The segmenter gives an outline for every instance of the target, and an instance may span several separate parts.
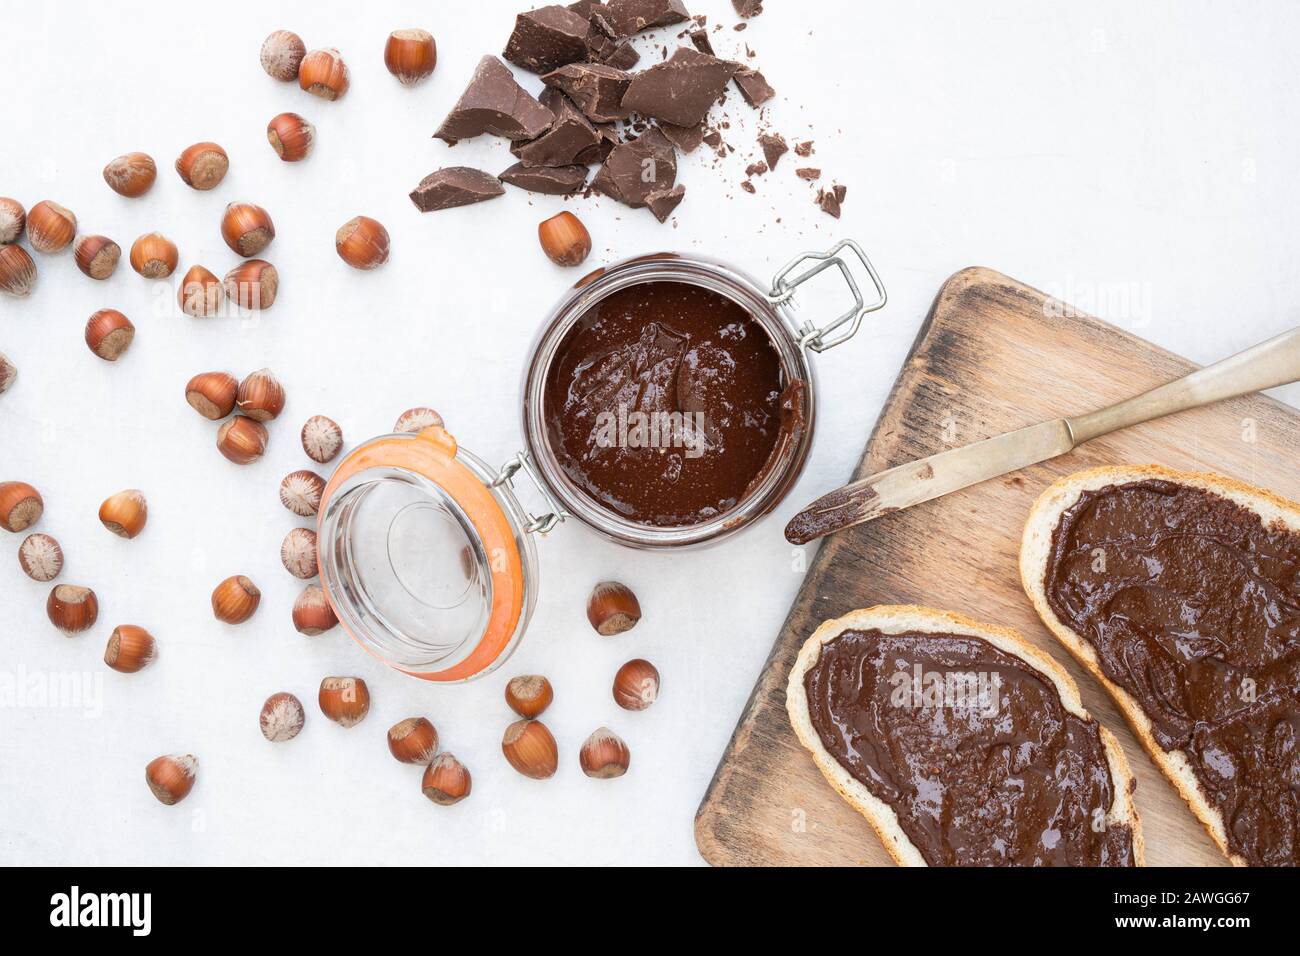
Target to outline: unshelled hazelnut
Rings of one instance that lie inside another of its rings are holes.
[[[0,481],[0,526],[8,531],[16,533],[24,530],[36,522],[43,513],[43,499],[37,490],[30,484],[20,481]]]
[[[502,751],[510,765],[522,775],[536,779],[546,779],[554,774],[558,765],[558,750],[553,736],[543,723],[537,720],[522,719],[513,723],[506,729],[502,742]]]
[[[346,728],[353,727],[364,719],[370,709],[370,695],[365,681],[358,677],[326,677],[321,681],[318,697],[318,704],[323,714],[328,718]]]
[[[56,539],[49,535],[40,533],[34,533],[26,537],[20,546],[19,553],[19,563],[25,573],[34,580],[40,582],[49,582],[58,576],[63,566],[63,553]]]
[[[113,630],[106,646],[104,660],[110,668],[123,673],[134,673],[140,671],[155,660],[157,652],[156,641],[144,628],[133,625],[120,625]]]
[[[522,717],[530,719],[539,716],[553,700],[553,689],[548,679],[540,675],[522,675],[512,678],[508,683],[505,690],[505,701],[511,709]]]
[[[104,167],[103,176],[109,187],[118,194],[130,198],[137,198],[147,193],[156,180],[157,167],[152,157],[142,152],[133,152],[115,158]]]
[[[436,754],[438,746],[438,736],[434,725],[425,717],[411,717],[402,720],[390,727],[387,733],[388,748],[393,757],[403,763],[427,765]]]
[[[322,477],[308,470],[298,470],[287,475],[282,479],[279,491],[280,501],[288,510],[302,517],[311,517],[317,513],[326,483]]]
[[[317,636],[333,628],[338,622],[333,610],[322,588],[316,585],[309,585],[300,593],[295,601],[292,612],[292,621],[298,632],[311,637]]]
[[[13,362],[4,354],[0,352],[0,394],[2,394],[10,388],[17,376],[17,368]]]
[[[438,805],[448,806],[456,803],[470,794],[472,786],[472,779],[468,770],[450,752],[444,752],[434,757],[424,772],[421,783],[422,791],[428,799]]]
[[[274,303],[278,293],[278,272],[270,263],[260,259],[248,259],[227,273],[224,280],[225,295],[240,308],[254,310],[269,309]]]
[[[52,624],[68,637],[92,627],[97,620],[98,610],[97,598],[93,590],[80,586],[63,584],[52,588],[47,600],[47,615]]]
[[[43,253],[55,253],[67,247],[72,241],[76,233],[77,221],[76,216],[66,208],[47,199],[34,205],[27,215],[27,232],[29,243],[34,250]]]
[[[317,533],[309,528],[292,528],[283,540],[280,553],[283,566],[294,576],[301,579],[310,579],[318,574]]]
[[[79,269],[86,275],[97,280],[108,279],[115,271],[121,256],[121,250],[117,243],[107,237],[98,235],[84,235],[77,238],[74,244],[74,259]]]
[[[129,258],[133,269],[144,278],[157,279],[169,277],[177,266],[179,258],[176,245],[160,233],[155,232],[143,235],[136,239],[131,248]]]
[[[313,461],[324,464],[332,460],[339,452],[342,446],[342,435],[340,427],[331,419],[325,416],[316,415],[307,420],[301,431],[301,441],[304,451]]]
[[[261,595],[260,591],[246,575],[233,575],[220,582],[212,592],[211,603],[214,615],[218,620],[228,624],[240,624],[251,618],[259,606]]]
[[[436,63],[436,45],[432,35],[423,29],[405,29],[391,32],[385,45],[384,60],[387,70],[404,85],[411,86],[433,73]]]
[[[191,791],[196,779],[198,764],[197,758],[192,755],[161,755],[146,766],[146,781],[153,795],[163,804],[170,806],[182,801]]]
[[[176,160],[175,167],[180,178],[188,185],[197,190],[204,191],[213,189],[224,179],[229,167],[229,159],[224,149],[216,143],[208,142],[201,142],[188,147]]]
[[[299,67],[306,53],[305,44],[297,34],[287,30],[277,30],[268,35],[262,45],[260,52],[260,62],[266,73],[274,79],[286,82],[295,80],[298,75]]]
[[[223,215],[221,226],[222,237],[228,246],[239,255],[246,257],[253,257],[267,247],[275,236],[274,224],[265,209],[252,203],[236,202],[228,205]]]
[[[590,235],[581,221],[572,212],[564,211],[538,224],[539,241],[544,252],[557,265],[569,267],[578,265],[586,259],[592,248]]]
[[[201,415],[209,420],[218,421],[230,414],[235,405],[238,383],[234,376],[225,371],[215,371],[197,374],[186,384],[185,395],[187,403]]]
[[[583,771],[587,776],[600,779],[608,779],[622,776],[628,769],[630,762],[630,753],[625,742],[608,728],[600,727],[587,738],[580,751],[580,764]]]
[[[237,415],[223,423],[218,431],[216,441],[217,447],[221,454],[235,464],[246,465],[258,460],[265,451],[268,440],[267,430],[261,423],[242,415]]]
[[[287,692],[279,692],[268,697],[264,703],[259,716],[259,726],[264,737],[270,742],[286,742],[297,736],[302,730],[305,720],[304,707],[296,696]]]
[[[34,261],[24,248],[14,244],[0,245],[0,290],[13,297],[22,298],[30,294],[36,282],[37,272]]]
[[[327,100],[337,100],[345,95],[349,87],[349,70],[337,49],[324,49],[308,52],[300,63],[298,78],[301,89]]]
[[[660,685],[660,676],[654,665],[643,659],[634,659],[621,666],[615,676],[612,692],[614,699],[619,706],[629,710],[638,711],[646,709],[657,699]]]
[[[117,310],[109,309],[102,309],[91,315],[85,327],[85,340],[87,345],[94,354],[105,361],[116,361],[131,345],[135,332],[134,326],[126,316]]]
[[[129,539],[136,537],[145,527],[148,512],[146,498],[140,490],[128,489],[112,495],[101,504],[99,511],[99,519],[109,531],[121,537]]]
[[[306,158],[314,147],[315,127],[298,113],[284,112],[274,117],[268,124],[266,132],[268,141],[280,159],[286,162],[297,162]]]
[[[264,368],[247,375],[240,384],[237,394],[237,403],[241,413],[256,421],[263,422],[274,419],[282,411],[285,401],[285,393],[283,387],[270,369]]]
[[[396,421],[393,429],[394,433],[417,433],[426,428],[435,426],[442,427],[444,423],[440,414],[430,407],[414,407],[403,412]]]
[[[587,617],[593,628],[603,636],[609,636],[626,631],[634,627],[641,617],[641,610],[635,594],[626,586],[617,582],[601,582],[593,590],[587,603]]]
[[[0,245],[14,243],[21,237],[24,231],[26,222],[26,212],[22,204],[16,200],[8,197],[0,197]]]
[[[211,317],[219,312],[224,293],[221,280],[203,265],[194,265],[186,273],[178,291],[178,302],[182,311],[192,317]]]
[[[350,220],[337,230],[335,239],[337,253],[348,264],[360,270],[371,270],[385,263],[389,259],[390,237],[385,227],[376,220],[363,216],[358,216]]]

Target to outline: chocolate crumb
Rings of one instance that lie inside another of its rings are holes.
[[[756,193],[756,188],[751,181],[747,180],[741,181],[740,185],[742,189],[751,194]]]
[[[758,136],[758,141],[763,151],[768,168],[774,170],[780,157],[790,150],[784,138],[780,134],[772,133],[765,133]]]
[[[795,170],[797,176],[802,179],[809,181],[818,180],[821,174],[821,170],[817,168],[803,167]]]
[[[814,142],[810,140],[796,144],[794,148],[795,153],[801,157],[808,157],[814,153]]]
[[[750,18],[755,17],[761,14],[763,10],[762,0],[732,0],[733,7],[738,15],[744,18]]]

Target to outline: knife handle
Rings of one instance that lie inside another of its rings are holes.
[[[1185,410],[1300,380],[1300,326],[1221,361],[1198,370],[1182,378],[1106,408],[1071,418],[1067,420],[1076,445],[1116,430]]]

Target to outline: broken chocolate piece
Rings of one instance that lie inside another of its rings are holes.
[[[660,122],[659,128],[665,137],[678,149],[687,154],[693,152],[702,143],[705,133],[704,123],[689,127],[678,126],[674,124]]]
[[[735,73],[733,78],[743,97],[750,106],[756,108],[774,97],[776,93],[759,71],[746,68],[741,68]]]
[[[497,178],[481,170],[464,166],[443,168],[425,176],[409,196],[418,209],[423,212],[434,211],[477,203],[502,195],[505,191]]]
[[[737,69],[737,64],[722,60],[687,47],[679,47],[668,60],[633,75],[621,103],[625,109],[681,126],[693,126],[702,121]]]
[[[486,132],[513,140],[536,138],[550,126],[554,118],[550,111],[518,85],[508,67],[494,56],[484,56],[479,62],[467,87],[434,135],[452,145],[462,139],[468,139]]]
[[[740,183],[742,189],[751,194],[756,193],[756,188],[751,181],[745,180]]]
[[[639,32],[661,26],[665,26],[686,21],[690,16],[681,0],[611,0],[607,3],[609,24],[624,38]]]
[[[546,86],[556,87],[566,93],[593,123],[606,123],[625,118],[630,114],[622,105],[622,100],[630,85],[631,75],[622,70],[601,64],[575,64],[566,65],[541,77]]]
[[[768,169],[775,169],[780,157],[790,150],[783,137],[779,134],[772,134],[764,133],[757,138],[763,152]]]
[[[807,157],[813,154],[814,150],[814,144],[812,140],[799,143],[794,147],[795,153],[801,157]]]
[[[587,44],[588,22],[586,18],[557,3],[517,15],[514,28],[502,55],[506,60],[535,73],[546,73],[572,62],[584,60],[587,56]]]
[[[614,124],[597,124],[595,128],[600,141],[596,145],[585,150],[576,158],[576,162],[585,164],[603,162],[614,148],[620,145],[622,141]]]
[[[556,116],[553,125],[541,137],[526,143],[515,144],[511,150],[527,166],[567,166],[581,161],[577,158],[599,144],[601,139],[594,126],[563,92],[553,87],[546,87],[539,99]]]
[[[639,138],[622,144],[613,149],[591,182],[592,189],[635,209],[645,206],[651,194],[670,191],[675,184],[676,162],[673,146],[657,128],[652,128]]]
[[[503,182],[534,192],[557,195],[571,194],[580,190],[585,186],[589,167],[580,164],[551,167],[530,167],[521,162],[513,165],[501,173],[498,178]]]
[[[751,18],[759,15],[763,12],[762,0],[732,0],[733,7],[738,15],[744,18]],[[741,28],[743,25],[737,25],[737,29]]]
[[[646,204],[660,223],[664,222],[680,203],[684,197],[685,185],[676,185],[672,189],[655,191],[646,196]]]
[[[836,194],[836,190],[819,189],[817,195],[815,202],[822,210],[835,218],[840,218],[841,208],[841,200]]]
[[[711,56],[715,55],[714,51],[708,36],[707,30],[701,28],[690,31],[689,38],[698,51]]]
[[[589,16],[589,27],[586,35],[587,55],[588,61],[603,64],[624,70],[629,69],[640,60],[639,54],[626,37],[619,34],[617,30],[610,24],[608,10],[603,4],[592,4]]]
[[[640,56],[629,40],[619,40],[611,51],[599,59],[600,63],[622,70],[628,70],[639,62]]]
[[[768,172],[768,165],[764,162],[758,162],[749,164],[746,168],[746,175],[750,177],[764,174]]]
[[[797,176],[802,179],[809,181],[813,181],[819,179],[822,170],[817,168],[803,167],[795,170]]]

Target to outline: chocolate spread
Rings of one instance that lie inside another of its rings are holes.
[[[876,797],[893,807],[903,831],[929,865],[1065,865],[1126,866],[1134,864],[1132,833],[1127,825],[1100,826],[1115,796],[1098,724],[1065,711],[1054,683],[1026,663],[983,640],[967,636],[910,632],[890,635],[874,630],[848,630],[822,645],[819,658],[804,678],[812,724],[829,754]]]
[[[1297,865],[1300,855],[1300,533],[1265,526],[1256,514],[1217,494],[1167,481],[1146,480],[1083,492],[1055,528],[1044,584],[1049,604],[1059,619],[1095,647],[1103,674],[1134,697],[1151,722],[1154,739],[1165,751],[1182,750],[1211,805],[1222,811],[1229,847],[1252,865]]]
[[[598,504],[631,521],[661,527],[688,526],[711,520],[736,507],[765,478],[787,443],[797,440],[805,424],[805,382],[785,381],[778,353],[764,328],[737,302],[703,287],[675,281],[650,281],[617,291],[593,305],[564,337],[550,367],[544,393],[544,415],[551,443],[565,475]]]

